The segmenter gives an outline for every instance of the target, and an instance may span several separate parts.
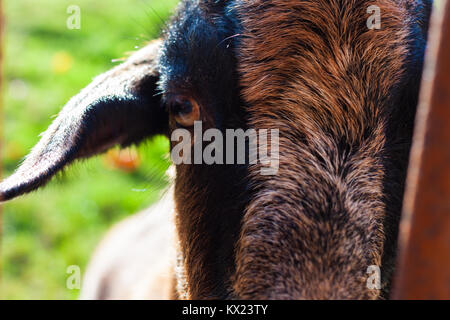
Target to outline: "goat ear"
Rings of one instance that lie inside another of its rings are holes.
[[[165,133],[167,124],[167,114],[160,104],[160,100],[156,92],[158,77],[156,56],[160,45],[161,40],[156,40],[132,55],[126,62],[99,76],[89,85],[67,103],[22,164],[13,175],[0,183],[0,201],[8,200],[33,190],[45,184],[54,175],[66,165],[79,158],[85,158],[105,151],[115,145],[126,146],[140,141],[152,135]]]

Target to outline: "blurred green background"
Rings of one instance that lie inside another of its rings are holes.
[[[4,176],[11,174],[51,122],[52,118],[69,99],[90,82],[92,78],[119,63],[113,61],[142,46],[145,42],[158,36],[163,23],[174,9],[178,0],[69,0],[3,0],[3,7],[6,23],[4,47],[4,114],[2,162]],[[84,162],[76,164],[49,184],[46,188],[3,205],[3,238],[1,244],[2,276],[0,299],[76,299],[80,291],[66,289],[67,274],[65,269],[70,265],[78,265],[83,273],[92,252],[101,237],[114,223],[154,202],[167,184],[164,174],[169,165],[167,158],[169,143],[165,138],[160,137],[137,148],[120,152],[116,150]],[[66,25],[66,19],[71,15],[66,12],[68,5],[78,5],[81,10],[81,29],[69,30]]]

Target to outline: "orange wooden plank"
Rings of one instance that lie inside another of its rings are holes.
[[[428,46],[423,77],[408,175],[400,230],[399,245],[399,260],[393,294],[393,299],[450,299],[450,1],[440,0],[440,9],[433,12]]]

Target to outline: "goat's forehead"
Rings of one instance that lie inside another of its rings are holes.
[[[220,10],[206,6],[195,5],[194,1],[185,1],[180,6],[176,14],[165,33],[164,41],[160,56],[160,73],[161,77],[160,84],[162,90],[166,91],[173,84],[200,85],[205,82],[215,80],[221,73],[221,69],[229,67],[228,63],[233,53],[233,48],[230,44],[231,36],[235,33],[236,25],[232,16],[232,12],[224,7]]]

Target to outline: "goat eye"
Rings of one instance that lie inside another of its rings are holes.
[[[198,104],[194,101],[190,99],[182,98],[176,98],[170,105],[170,110],[173,115],[176,122],[181,126],[186,127],[190,127],[194,125],[194,122],[200,119],[200,110]]]

